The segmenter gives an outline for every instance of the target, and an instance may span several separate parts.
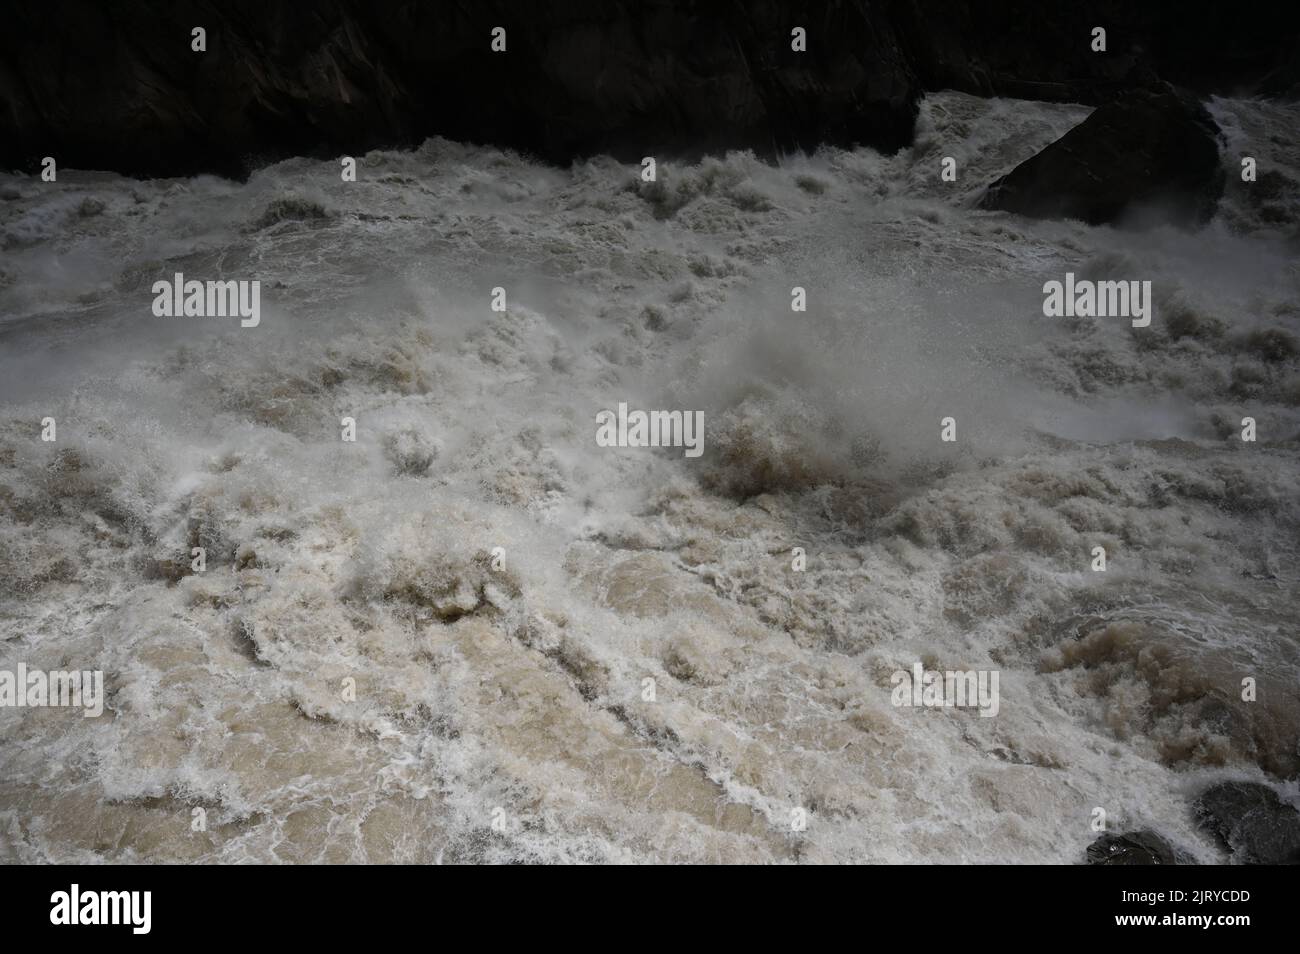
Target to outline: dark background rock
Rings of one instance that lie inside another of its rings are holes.
[[[1257,85],[1256,92],[1265,96],[1292,100],[1300,99],[1300,36],[1293,41],[1290,51],[1279,58],[1275,66]]]
[[[981,200],[982,207],[1014,212],[1032,217],[1075,218],[1093,224],[1168,221],[1183,225],[1201,224],[1211,216],[1224,188],[1225,175],[1219,161],[1218,128],[1200,102],[1168,89],[1134,92],[1096,109],[1084,122],[992,184]]]
[[[1215,785],[1201,793],[1194,806],[1201,827],[1218,837],[1233,853],[1235,859],[1248,864],[1300,864],[1300,812],[1282,801],[1272,789],[1262,784],[1246,782],[1228,782]]]
[[[66,167],[110,169],[138,174],[241,173],[290,155],[358,155],[372,147],[414,144],[431,135],[510,146],[556,162],[605,151],[624,159],[749,147],[763,154],[824,143],[871,145],[888,151],[910,144],[918,98],[927,89],[951,87],[975,93],[1100,103],[1152,84],[1157,75],[1201,92],[1230,92],[1266,81],[1282,91],[1293,88],[1300,4],[1244,12],[1216,2],[1052,4],[1026,0],[659,0],[256,0],[8,0],[0,40],[0,166],[35,171],[42,156],[53,155]],[[1107,26],[1109,53],[1094,54],[1088,46],[1092,25]],[[490,29],[499,25],[508,30],[508,53],[489,52]],[[790,51],[790,29],[808,29],[808,53]],[[190,29],[207,28],[207,53],[190,51]]]
[[[358,0],[228,2],[57,0],[53,3],[19,0],[6,7],[6,27],[0,39],[0,164],[34,170],[46,154],[71,167],[109,168],[140,174],[239,173],[285,155],[358,155],[370,148],[417,143],[430,135],[514,147],[555,162],[604,151],[627,159],[749,146],[768,154],[827,141],[868,144],[891,152],[910,143],[921,89],[889,25],[865,3],[756,1],[734,3],[625,0],[475,0],[471,3]],[[806,28],[812,53],[791,52],[791,28]],[[192,52],[189,33],[195,25],[207,29],[207,53]],[[507,29],[507,53],[491,52],[491,30]]]
[[[1086,854],[1088,863],[1096,865],[1174,865],[1179,863],[1176,853],[1172,846],[1159,835],[1149,829],[1119,834],[1104,834],[1087,847]]]
[[[1270,73],[1291,61],[1300,32],[1300,4],[1275,5],[1252,16],[1220,0],[1190,0],[1186,2],[1113,0],[1067,3],[1020,0],[980,3],[967,0],[894,0],[893,17],[911,62],[925,89],[951,88],[975,94],[1101,105],[1128,91],[1147,86],[1153,76],[1201,94],[1238,94],[1258,88]],[[1107,29],[1107,53],[1093,53],[1088,45],[1096,25]]]

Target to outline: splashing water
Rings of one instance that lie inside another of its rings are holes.
[[[361,157],[357,183],[340,182],[337,163],[292,159],[239,184],[210,178],[137,182],[98,173],[61,173],[58,185],[0,177],[0,664],[104,669],[108,710],[97,720],[54,709],[0,710],[0,861],[1079,861],[1095,806],[1117,827],[1152,827],[1203,862],[1224,857],[1191,822],[1188,798],[1217,777],[1293,779],[1300,770],[1297,629],[1300,258],[1295,255],[1299,168],[1296,107],[1218,99],[1230,184],[1243,142],[1261,151],[1262,191],[1231,184],[1216,221],[1200,232],[1127,232],[971,210],[981,187],[1078,123],[1087,109],[942,94],[924,102],[916,146],[895,156],[832,149],[767,165],[742,152],[683,165],[660,156],[657,183],[605,158],[555,170],[502,151],[432,140],[418,150]],[[1153,281],[1153,324],[1043,318],[1042,283],[1066,273]],[[705,412],[705,454],[596,446],[594,415],[619,403]],[[933,668],[1000,671],[999,715],[891,706],[889,674],[920,661]],[[261,280],[262,322],[152,316],[152,282],[174,275]],[[1259,680],[1258,703],[1237,701],[1243,676]],[[957,158],[958,182],[939,181],[942,156]],[[1257,419],[1258,442],[1238,439],[1242,417]],[[1108,571],[1090,571],[1092,547],[1106,547]],[[358,422],[355,444],[339,440],[342,417]],[[807,311],[790,311],[792,287],[807,289]],[[939,441],[942,418],[955,418],[958,440]],[[42,418],[57,420],[57,441],[40,441]],[[189,572],[192,548],[206,550],[206,571]]]

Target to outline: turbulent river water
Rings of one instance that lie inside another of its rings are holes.
[[[61,169],[56,183],[0,175],[0,669],[102,669],[108,701],[98,719],[64,708],[0,708],[0,861],[1080,862],[1100,807],[1111,831],[1151,827],[1197,861],[1223,861],[1223,849],[1197,830],[1189,805],[1203,787],[1226,777],[1263,781],[1294,802],[1299,765],[1300,261],[1300,108],[1216,99],[1228,186],[1216,218],[1201,231],[1125,231],[972,210],[981,188],[1086,117],[1087,108],[939,94],[924,102],[916,145],[894,156],[834,148],[770,165],[741,152],[684,164],[659,156],[656,183],[607,158],[555,169],[497,149],[441,141],[359,157],[357,182],[341,182],[339,161],[290,159],[238,183],[214,178],[146,181]],[[1043,283],[1065,275],[1152,281],[1153,323],[1043,317]],[[704,411],[705,452],[597,446],[595,414],[617,406]],[[261,281],[261,320],[154,316],[151,285],[175,275]],[[891,675],[921,662],[929,669],[998,671],[999,712],[892,705]],[[1257,157],[1259,181],[1240,182],[1240,156]],[[941,182],[941,157],[957,159],[957,182]],[[806,289],[807,311],[791,311],[791,287]],[[1242,417],[1255,418],[1258,440],[1242,441]],[[341,418],[356,420],[356,442],[341,440]]]

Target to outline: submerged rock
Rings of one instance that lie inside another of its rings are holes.
[[[1285,802],[1268,786],[1257,783],[1235,781],[1217,784],[1202,792],[1195,802],[1195,810],[1201,827],[1218,837],[1231,850],[1234,860],[1248,864],[1300,864],[1300,811]]]
[[[1093,225],[1106,224],[1152,225],[1167,222],[1188,227],[1209,220],[1223,191],[1225,175],[1219,161],[1217,125],[1199,102],[1170,88],[1136,93],[1098,108],[1084,122],[992,184],[979,203],[983,208],[1007,211],[1037,218],[1076,218]]]
[[[1174,865],[1181,862],[1173,846],[1150,829],[1119,834],[1104,834],[1086,848],[1087,863],[1094,865]]]

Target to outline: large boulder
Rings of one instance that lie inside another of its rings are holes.
[[[1209,220],[1224,189],[1225,177],[1218,151],[1219,129],[1202,105],[1191,97],[1167,88],[1135,93],[1096,109],[1085,121],[989,186],[980,203],[983,208],[1003,210],[1038,218],[1075,218],[1091,224],[1149,225],[1165,221],[1189,227]]]
[[[1248,864],[1300,864],[1300,811],[1281,800],[1274,790],[1263,784],[1247,782],[1225,782],[1210,787],[1197,798],[1194,807],[1200,826],[1214,835],[1232,851],[1235,860]]]

